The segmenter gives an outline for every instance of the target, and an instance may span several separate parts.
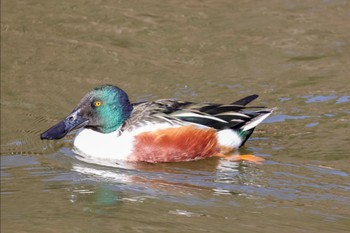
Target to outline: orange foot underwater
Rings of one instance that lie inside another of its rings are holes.
[[[221,158],[233,161],[245,161],[257,164],[263,164],[261,163],[265,160],[261,157],[250,154],[242,155],[233,155],[217,154],[216,156]]]

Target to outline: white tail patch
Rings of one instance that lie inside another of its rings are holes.
[[[241,137],[233,130],[231,129],[225,129],[217,132],[217,137],[219,145],[224,147],[228,147],[233,149],[237,148],[241,145],[242,141]]]
[[[242,127],[242,131],[246,131],[251,129],[255,127],[259,124],[265,119],[272,113],[274,109],[266,109],[262,111],[269,111],[267,112],[262,114],[254,118],[249,122]]]

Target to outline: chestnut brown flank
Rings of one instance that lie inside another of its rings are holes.
[[[135,141],[133,153],[129,157],[128,161],[142,161],[155,163],[158,162],[173,162],[194,160],[209,157],[215,155],[218,151],[218,145],[216,133],[215,129],[200,129],[194,126],[183,126],[176,128],[171,128],[150,132],[145,132],[140,134],[135,137]]]

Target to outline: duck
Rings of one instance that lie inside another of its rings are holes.
[[[127,93],[120,88],[114,85],[107,84],[96,87],[87,93],[69,115],[40,135],[41,140],[56,140],[64,138],[71,131],[80,129],[76,135],[73,143],[74,147],[74,152],[81,156],[98,159],[103,159],[119,161],[156,163],[192,161],[217,156],[223,158],[244,145],[252,134],[256,126],[258,125],[272,113],[274,109],[260,106],[245,106],[259,97],[255,94],[248,96],[228,104],[206,103],[197,103],[172,99],[162,99],[149,102],[141,102],[131,103]]]

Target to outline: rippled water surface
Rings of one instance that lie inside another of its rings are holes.
[[[110,0],[92,1],[79,0],[75,1],[3,0],[1,8],[1,232],[347,232],[350,228],[350,42],[350,6],[348,1],[291,1],[252,1],[114,1]],[[59,141],[41,141],[38,135],[70,112],[89,89],[104,83],[115,84],[126,90],[133,101],[152,100],[160,98],[175,98],[197,102],[228,103],[249,94],[260,94],[255,104],[278,108],[273,115],[260,125],[240,153],[253,153],[266,159],[261,165],[215,159],[183,163],[155,164],[117,164],[113,167],[88,163],[77,159],[71,149],[74,133]]]

